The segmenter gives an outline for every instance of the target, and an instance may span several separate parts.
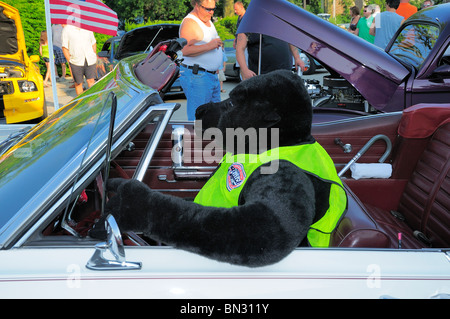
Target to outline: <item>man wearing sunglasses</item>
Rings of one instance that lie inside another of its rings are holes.
[[[187,40],[187,45],[182,49],[184,59],[180,69],[180,83],[185,93],[187,100],[187,112],[188,120],[195,120],[195,111],[198,106],[210,102],[220,102],[220,83],[218,79],[217,71],[223,66],[223,51],[221,48],[222,42],[211,20],[216,7],[216,0],[191,0],[191,4],[194,9],[183,19],[178,36]]]

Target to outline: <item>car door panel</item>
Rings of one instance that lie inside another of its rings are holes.
[[[0,298],[156,298],[160,299],[173,298],[363,298],[429,298],[450,295],[448,283],[450,266],[444,252],[434,251],[421,251],[376,250],[314,249],[305,248],[297,249],[280,262],[266,267],[250,268],[222,263],[180,250],[167,247],[145,247],[129,248],[125,250],[127,260],[141,262],[143,267],[139,270],[94,271],[84,267],[94,251],[94,247],[76,248],[49,248],[41,247],[37,248],[23,248],[0,252],[3,261],[0,265]],[[428,273],[431,266],[434,274]],[[436,291],[436,286],[442,287]]]

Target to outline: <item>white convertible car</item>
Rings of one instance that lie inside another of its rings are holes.
[[[194,197],[216,166],[217,161],[203,157],[201,163],[191,163],[183,156],[183,147],[198,155],[211,141],[193,142],[193,123],[170,122],[171,115],[180,105],[163,103],[160,95],[177,75],[177,67],[156,47],[154,56],[156,76],[138,71],[145,56],[135,56],[123,60],[93,87],[37,125],[6,138],[0,146],[0,298],[321,298],[450,298],[449,167],[450,105],[421,103],[404,111],[364,116],[312,125],[313,136],[330,154],[343,181],[348,195],[348,210],[332,234],[329,248],[299,247],[283,260],[270,266],[250,268],[215,261],[159,243],[138,233],[123,233],[111,216],[107,218],[107,241],[101,241],[91,237],[89,231],[101,215],[106,198],[103,185],[107,177],[135,178],[162,192],[189,199]],[[391,178],[354,179],[346,168],[351,161],[376,163],[381,157],[392,166]]]

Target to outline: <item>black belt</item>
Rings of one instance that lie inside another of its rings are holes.
[[[197,70],[200,71],[207,72],[211,74],[215,74],[218,72],[214,71],[210,71],[200,67],[198,67]],[[193,68],[194,70],[194,66],[184,65],[186,64],[181,64],[182,66],[192,70]]]

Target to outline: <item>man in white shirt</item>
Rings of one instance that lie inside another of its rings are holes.
[[[83,91],[83,76],[85,76],[88,86],[90,87],[95,83],[97,54],[96,53],[96,41],[93,32],[70,25],[66,25],[63,30],[62,37],[62,48],[65,56],[70,65],[72,74],[75,82],[75,87],[77,95],[81,94]]]
[[[214,25],[211,19],[216,9],[216,0],[191,0],[193,10],[184,18],[180,27],[179,36],[187,40],[187,44],[182,50],[184,59],[180,69],[180,83],[187,98],[187,116],[189,121],[195,121],[195,112],[198,106],[211,102],[220,102],[220,84],[218,78],[217,71],[223,67],[223,58],[222,41],[219,37]]]

